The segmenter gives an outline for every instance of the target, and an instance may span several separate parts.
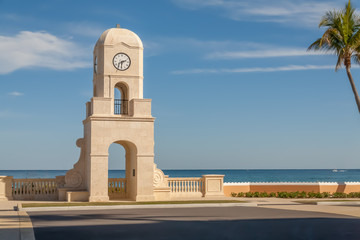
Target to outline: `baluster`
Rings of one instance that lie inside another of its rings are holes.
[[[29,195],[29,190],[30,186],[29,188],[29,182],[26,182],[26,192],[25,190],[26,195]]]
[[[23,184],[20,180],[19,182],[20,196],[23,194]]]
[[[13,187],[13,191],[15,194],[16,196],[17,194],[17,188],[18,190],[17,184],[18,186],[17,181],[14,181],[13,185],[14,183]]]
[[[13,184],[13,196],[14,194],[17,195],[17,181],[14,181]]]

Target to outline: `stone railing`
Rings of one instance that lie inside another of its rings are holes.
[[[189,177],[187,178],[168,178],[168,185],[170,188],[170,192],[173,193],[194,193],[198,192],[201,193],[203,192],[204,182],[203,178],[193,178]]]
[[[214,196],[223,196],[223,181],[224,175],[204,175],[201,177],[190,177],[170,178],[166,175],[163,174],[161,170],[157,169],[155,171],[155,177],[154,188],[155,200],[173,200],[187,198],[192,198],[194,199],[203,197]]]
[[[127,186],[127,182],[125,178],[109,178],[108,181],[108,185],[109,197],[111,200],[120,199],[126,198]]]
[[[52,179],[12,179],[12,198],[15,200],[58,200],[58,182],[56,178]]]

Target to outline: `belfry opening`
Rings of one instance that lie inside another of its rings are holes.
[[[122,82],[120,82],[116,84],[114,90],[114,114],[119,115],[128,115],[128,88],[126,84]]]

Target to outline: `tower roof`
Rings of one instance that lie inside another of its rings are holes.
[[[127,29],[121,28],[110,28],[102,33],[96,44],[96,46],[101,45],[116,45],[120,43],[123,43],[130,46],[131,47],[143,48],[143,45],[141,40],[138,36],[138,35],[131,31]]]

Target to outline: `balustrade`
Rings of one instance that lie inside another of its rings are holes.
[[[126,178],[109,178],[108,183],[109,197],[111,200],[116,199],[124,198],[126,197],[127,183]]]
[[[203,178],[169,178],[168,181],[168,185],[170,188],[171,193],[190,193],[203,192],[203,187],[204,185]]]
[[[18,200],[56,200],[58,195],[58,184],[56,179],[13,179],[12,188],[12,193],[13,199]]]

